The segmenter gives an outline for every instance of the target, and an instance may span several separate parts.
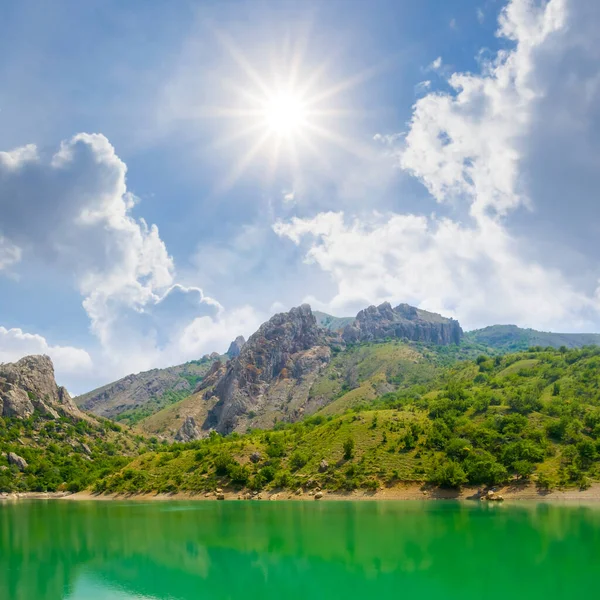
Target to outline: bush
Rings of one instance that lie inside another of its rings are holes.
[[[308,456],[304,453],[298,450],[296,450],[291,456],[289,461],[290,467],[294,472],[305,466],[308,461]]]
[[[355,443],[353,437],[348,437],[343,444],[343,449],[344,453],[343,455],[345,460],[349,460],[353,458],[354,454]]]
[[[458,488],[468,481],[467,476],[463,468],[457,461],[451,460],[445,460],[435,465],[431,471],[428,480],[432,484],[437,485],[441,487]]]
[[[227,475],[230,467],[236,462],[230,454],[226,452],[221,452],[215,457],[214,462],[215,469],[217,475]]]

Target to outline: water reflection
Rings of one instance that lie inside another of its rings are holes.
[[[354,598],[393,598],[417,596],[421,598],[506,598],[507,585],[514,585],[510,597],[545,598],[569,597],[596,592],[595,574],[600,566],[600,510],[586,507],[533,504],[495,506],[449,502],[397,503],[355,502],[323,503],[283,502],[279,503],[217,502],[180,503],[28,502],[0,506],[0,598],[12,600],[155,599],[184,600],[200,598],[305,598],[309,597]]]

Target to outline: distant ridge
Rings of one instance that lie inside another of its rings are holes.
[[[530,347],[538,346],[559,348],[563,346],[567,348],[578,348],[588,345],[600,345],[600,334],[590,333],[564,333],[544,332],[531,329],[521,328],[515,325],[495,325],[471,331],[465,333],[465,339],[474,342],[486,345],[498,350],[506,352],[525,350]]]

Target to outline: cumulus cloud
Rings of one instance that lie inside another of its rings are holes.
[[[600,324],[597,257],[600,207],[595,200],[600,177],[600,52],[594,40],[600,21],[600,6],[597,2],[568,0],[511,0],[500,14],[498,35],[513,46],[498,52],[494,59],[483,64],[480,73],[455,73],[449,77],[450,92],[433,91],[416,101],[407,135],[395,146],[399,167],[416,177],[438,203],[455,208],[454,215],[466,215],[461,221],[414,214],[389,214],[344,218],[340,213],[323,213],[311,219],[297,219],[277,224],[275,232],[306,248],[305,258],[330,274],[337,286],[337,294],[322,305],[341,308],[380,300],[411,301],[423,307],[455,315],[470,327],[511,320],[522,325],[559,329],[597,328]],[[567,267],[564,248],[576,248],[579,252],[568,252],[573,262]],[[441,70],[442,59],[436,59],[428,69]],[[562,237],[563,245],[549,243]]]
[[[373,302],[401,300],[458,318],[467,327],[484,326],[498,321],[525,323],[541,328],[547,328],[561,322],[583,327],[590,324],[581,316],[594,307],[593,300],[571,288],[564,280],[560,273],[523,260],[514,252],[515,242],[500,224],[489,218],[477,228],[466,227],[449,219],[412,215],[374,215],[368,222],[363,218],[345,219],[343,213],[322,213],[311,219],[296,219],[275,225],[275,232],[299,245],[306,236],[310,238],[305,260],[328,272],[336,283],[337,293],[326,304],[314,298],[313,302],[338,314],[351,314]]]
[[[92,360],[90,356],[85,350],[69,346],[51,346],[44,337],[36,334],[28,334],[18,328],[6,329],[0,325],[0,362],[11,362],[25,355],[38,354],[45,354],[50,356],[54,363],[56,371],[64,375],[75,375],[88,374],[92,367]]]
[[[0,154],[0,270],[24,261],[41,263],[70,276],[83,299],[83,305],[90,319],[92,331],[100,342],[101,351],[95,367],[108,378],[134,371],[196,358],[203,352],[220,349],[228,343],[233,327],[247,330],[239,319],[226,313],[223,307],[196,287],[176,285],[174,265],[156,226],[131,216],[136,199],[127,189],[125,165],[105,136],[98,134],[78,134],[60,145],[55,153],[40,152],[36,146],[30,145]],[[9,345],[5,336],[0,344],[13,359],[17,347],[28,353],[31,345]],[[50,348],[59,361],[57,371],[66,363],[69,349]],[[24,339],[35,340],[40,349],[46,344],[42,337],[21,333]],[[80,354],[74,357],[74,369],[82,364]],[[188,334],[184,342],[179,342],[190,327],[197,335]],[[203,319],[202,326],[195,324],[198,318]],[[203,338],[198,334],[203,331],[210,332]]]

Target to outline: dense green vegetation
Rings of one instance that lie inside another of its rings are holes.
[[[600,477],[600,347],[591,347],[578,350],[533,348],[523,353],[494,357],[484,356],[446,368],[427,384],[419,383],[353,407],[341,415],[316,415],[298,424],[280,424],[276,431],[254,431],[242,436],[234,434],[224,438],[214,433],[208,439],[188,444],[174,444],[161,452],[150,452],[135,459],[128,467],[97,482],[95,490],[117,492],[150,491],[172,492],[177,490],[199,492],[226,485],[241,489],[288,488],[316,485],[332,490],[371,489],[400,482],[423,482],[446,487],[499,485],[533,478],[539,487],[572,486],[585,487]]]
[[[36,413],[27,419],[0,418],[0,492],[41,491],[78,491],[87,487],[97,480],[123,468],[135,455],[157,445],[128,434],[118,425],[108,420],[102,421],[97,425],[81,420],[76,421],[64,417],[50,420]],[[7,456],[10,451],[27,460],[28,466],[21,472],[16,465],[10,465]]]
[[[506,356],[481,354],[473,360],[456,360],[481,348],[434,348],[421,345],[387,342],[379,344],[361,345],[336,355],[310,393],[333,400],[328,406],[300,423],[279,423],[273,431],[255,431],[223,437],[213,432],[207,440],[169,445],[129,434],[116,424],[103,420],[98,427],[85,421],[45,420],[37,415],[26,420],[0,419],[0,452],[16,452],[30,464],[23,472],[8,464],[5,454],[0,459],[0,491],[78,489],[90,486],[97,492],[204,492],[220,487],[257,490],[321,487],[332,490],[374,489],[407,481],[445,487],[490,486],[533,480],[541,489],[572,486],[583,488],[600,479],[600,348],[560,349],[536,347]]]

